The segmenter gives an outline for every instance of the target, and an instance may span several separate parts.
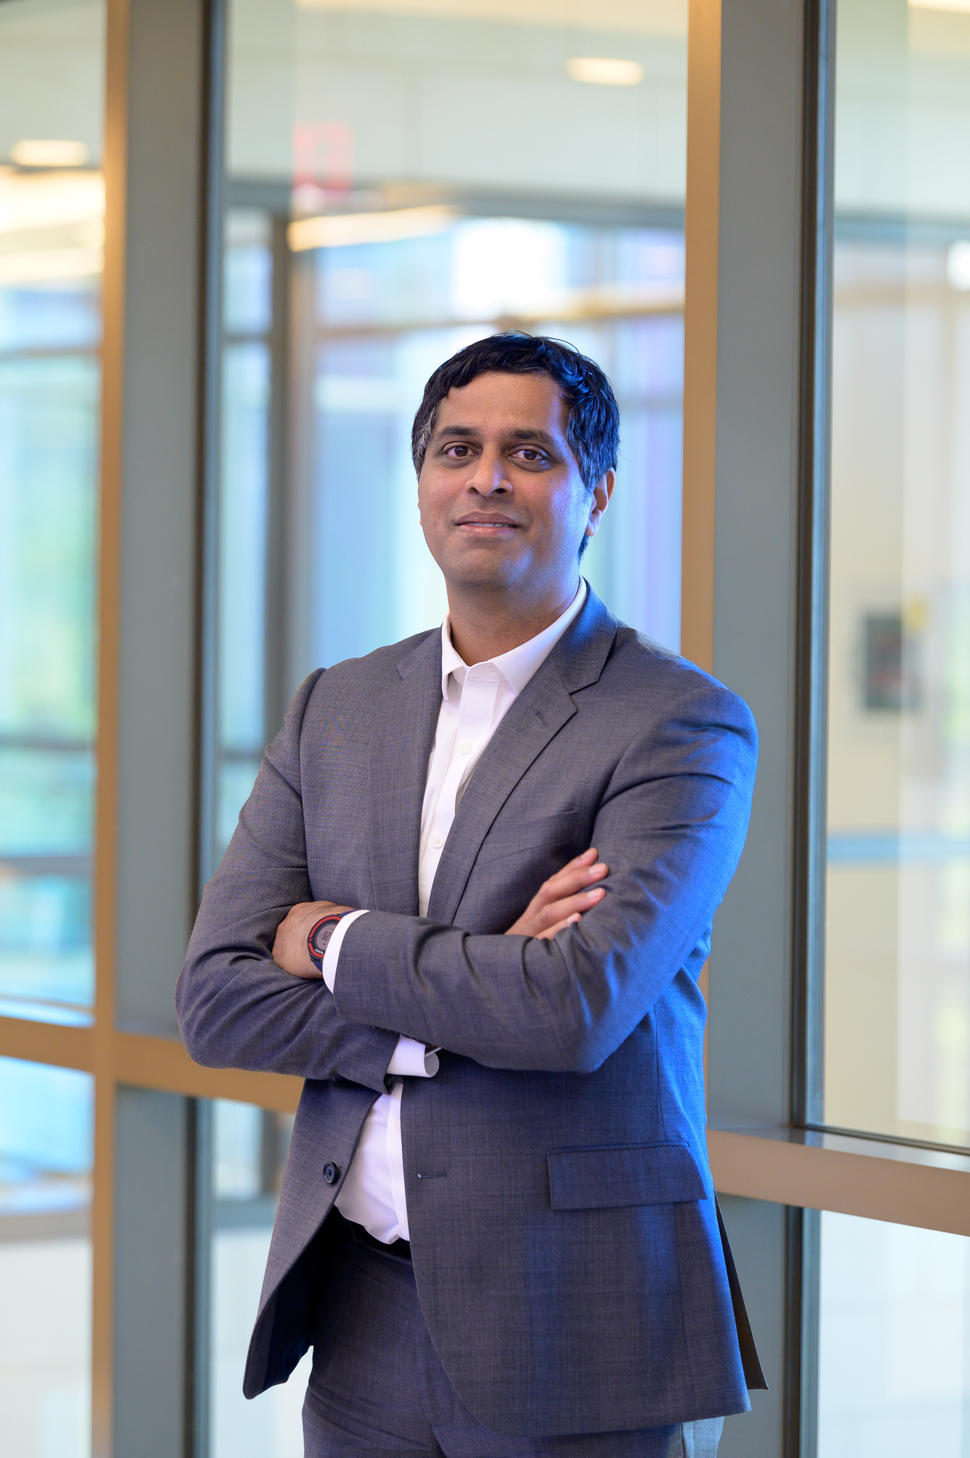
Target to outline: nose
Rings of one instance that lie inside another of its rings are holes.
[[[467,482],[468,488],[484,496],[489,496],[497,492],[503,492],[511,489],[511,484],[501,452],[483,450],[476,460],[474,468]]]

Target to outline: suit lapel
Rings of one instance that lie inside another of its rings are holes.
[[[506,713],[469,780],[444,847],[430,895],[428,917],[443,923],[452,923],[484,837],[513,789],[535,760],[577,710],[571,694],[599,678],[611,648],[618,624],[590,590],[582,611]]]
[[[441,700],[441,661],[440,632],[432,631],[399,661],[395,678],[374,703],[374,721],[380,725],[386,748],[370,755],[370,793],[361,797],[361,815],[370,815],[369,854],[375,908],[413,915],[418,911],[418,868],[421,814],[429,757],[432,750]]]

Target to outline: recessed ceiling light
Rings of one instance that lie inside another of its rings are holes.
[[[28,139],[17,142],[10,148],[9,156],[12,161],[22,167],[53,168],[80,167],[87,162],[89,154],[87,146],[81,141],[61,139]]]
[[[25,230],[57,228],[102,219],[104,211],[104,183],[100,174],[88,171],[41,171],[36,173],[17,172],[0,180],[0,237]]]
[[[644,68],[640,63],[629,59],[596,57],[577,57],[566,60],[566,72],[575,80],[592,84],[623,86],[631,86],[639,84],[643,80]]]
[[[951,244],[947,252],[946,265],[947,278],[951,287],[962,292],[970,290],[970,241],[961,240]]]
[[[60,249],[36,249],[10,253],[0,252],[0,287],[21,284],[54,283],[98,276],[103,269],[103,255],[100,249],[75,247]]]
[[[335,247],[400,240],[428,235],[447,230],[456,220],[455,210],[446,206],[429,205],[381,212],[364,212],[307,217],[291,222],[287,228],[287,238],[290,249],[296,251],[326,247]]]

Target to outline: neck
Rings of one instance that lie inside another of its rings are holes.
[[[539,634],[562,614],[574,598],[577,589],[574,585],[559,602],[525,609],[520,605],[468,603],[455,601],[449,593],[449,616],[451,640],[460,657],[468,665],[492,659],[512,650]]]

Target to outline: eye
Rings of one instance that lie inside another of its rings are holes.
[[[472,448],[468,443],[458,441],[445,444],[442,448],[440,454],[447,459],[464,461],[470,458],[472,454]]]
[[[549,460],[547,453],[538,447],[523,446],[517,448],[512,454],[519,463],[530,466],[536,466],[548,464]]]

